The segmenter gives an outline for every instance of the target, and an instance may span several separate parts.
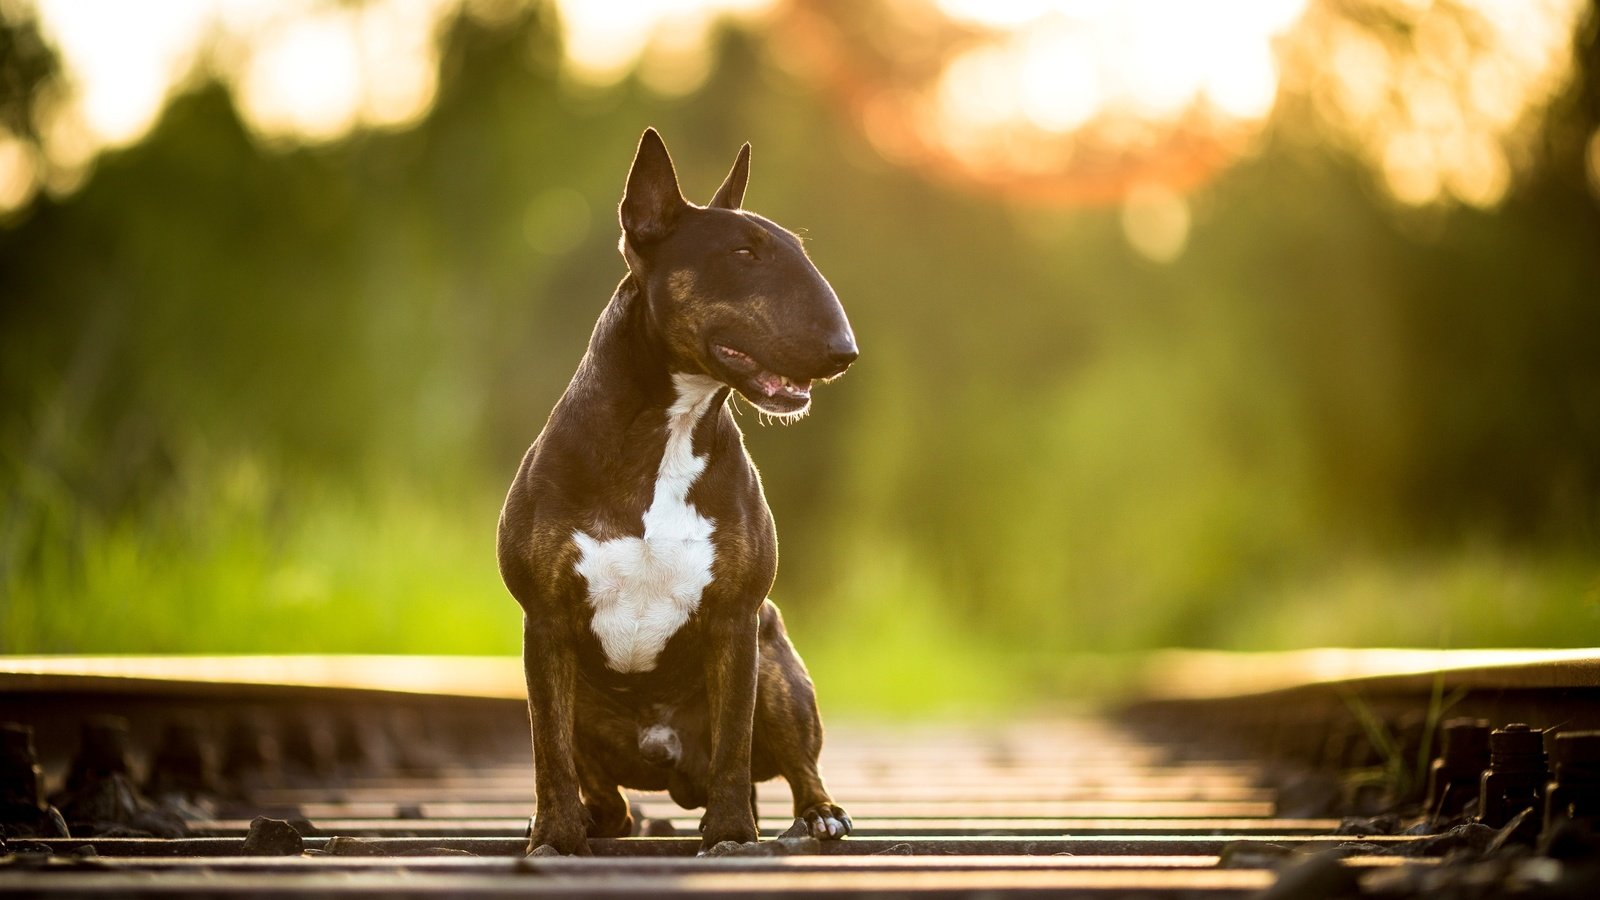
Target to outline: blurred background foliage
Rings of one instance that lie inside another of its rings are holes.
[[[1288,2],[1264,25],[1216,12],[1196,34],[1178,4],[1122,17],[1101,40],[1221,42],[1256,33],[1268,69],[1121,95],[1070,46],[1098,27],[1071,4],[753,3],[725,18],[716,6],[449,2],[281,4],[271,31],[211,20],[142,120],[98,112],[81,33],[130,36],[108,20],[73,26],[62,6],[5,0],[0,20],[0,653],[301,651],[516,653],[519,611],[497,580],[492,539],[502,490],[567,380],[619,275],[614,207],[640,130],[662,129],[691,198],[707,200],[743,140],[755,145],[750,207],[806,234],[810,251],[847,306],[864,353],[847,378],[820,391],[813,416],[787,429],[742,419],[780,528],[784,557],[775,593],[831,707],[866,709],[984,708],[1103,689],[1119,672],[1116,655],[1156,647],[1595,645],[1600,633],[1600,44],[1593,5],[1492,3]],[[318,16],[354,24],[398,10],[425,17],[393,72],[371,51],[343,70],[269,44]],[[306,84],[273,100],[270,60]],[[1045,70],[1008,99],[1005,75]],[[354,78],[351,104],[314,108]]]

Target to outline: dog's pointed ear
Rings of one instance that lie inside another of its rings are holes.
[[[735,210],[741,209],[749,175],[750,143],[746,142],[742,146],[728,175],[710,202],[708,207]]]
[[[626,237],[637,244],[649,244],[665,236],[677,218],[689,206],[681,194],[673,165],[664,143],[654,128],[647,128],[641,138],[628,178],[624,196],[619,207],[619,220]]]

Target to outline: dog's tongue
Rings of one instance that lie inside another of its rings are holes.
[[[809,397],[812,379],[795,380],[761,368],[754,358],[744,353],[722,345],[716,345],[715,350],[726,364],[735,371],[747,373],[766,396],[775,398],[781,396],[796,399],[805,399]]]
[[[756,381],[765,394],[770,397],[776,397],[782,395],[792,397],[805,397],[809,395],[812,380],[795,381],[768,371],[761,371],[756,376]]]

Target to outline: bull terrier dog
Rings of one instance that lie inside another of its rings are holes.
[[[770,598],[778,557],[774,521],[729,405],[734,391],[764,414],[787,421],[808,412],[813,384],[842,374],[859,353],[842,305],[793,232],[741,208],[750,170],[747,143],[707,207],[685,201],[663,139],[649,128],[638,145],[619,208],[620,249],[628,271],[601,314],[574,376],[521,463],[498,522],[498,561],[503,580],[523,609],[523,645],[536,781],[535,813],[527,851],[587,855],[587,838],[628,836],[636,827],[622,788],[665,790],[683,808],[701,808],[702,851],[724,841],[751,842],[758,838],[754,783],[781,774],[791,788],[796,816],[810,836],[833,840],[850,833],[851,819],[829,796],[817,768],[823,734],[812,683]]]

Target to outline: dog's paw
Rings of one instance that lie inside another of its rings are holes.
[[[525,855],[526,858],[531,858],[565,856],[588,857],[592,855],[586,841],[581,840],[574,845],[569,845],[573,849],[565,849],[560,845],[548,842],[540,843],[535,839],[530,839]]]
[[[821,844],[815,837],[802,836],[798,837],[781,837],[772,841],[740,843],[732,841],[722,842],[700,851],[697,855],[703,857],[744,857],[767,858],[801,855],[814,855],[821,852]]]
[[[842,808],[832,804],[819,804],[803,811],[789,830],[785,832],[785,836],[808,836],[823,840],[832,840],[844,837],[850,833],[853,826],[850,817]]]
[[[559,845],[552,843],[537,843],[531,839],[524,856],[529,858],[563,856],[588,857],[592,855],[586,841],[581,840],[570,849],[564,849]]]
[[[696,855],[700,857],[759,856],[761,846],[757,841],[743,842],[727,840],[703,846]]]
[[[565,821],[561,820],[546,821],[541,817],[535,816],[527,845],[526,856],[548,856],[552,855],[575,856],[591,856],[586,837],[586,823],[580,820]]]
[[[637,823],[642,817],[642,812],[635,807],[620,806],[615,808],[604,808],[588,807],[590,814],[590,823],[587,830],[588,838],[618,838],[634,836],[637,832]]]
[[[719,822],[713,822],[709,814],[702,817],[700,828],[702,835],[701,851],[705,852],[720,844],[727,843],[744,844],[755,843],[760,839],[753,816],[746,816],[742,820],[736,817],[731,821],[725,819]]]

